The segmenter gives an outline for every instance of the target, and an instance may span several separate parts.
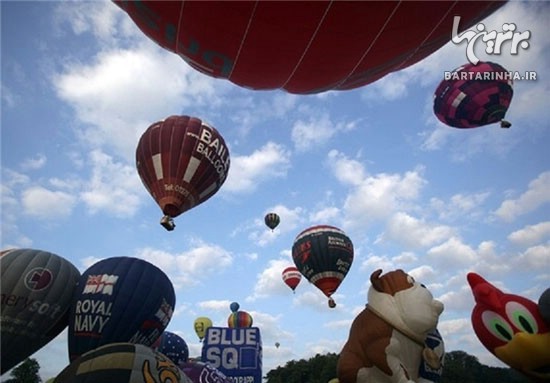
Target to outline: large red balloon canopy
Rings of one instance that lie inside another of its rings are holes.
[[[115,1],[146,35],[168,50],[177,53],[192,67],[210,76],[227,79],[235,84],[252,89],[283,89],[291,93],[302,94],[317,93],[333,89],[338,90],[352,89],[374,82],[387,74],[407,67],[423,59],[450,41],[454,16],[460,16],[460,30],[468,29],[503,5],[504,1],[298,1]]]

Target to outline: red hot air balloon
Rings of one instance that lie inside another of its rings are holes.
[[[300,272],[296,267],[291,266],[286,268],[285,268],[282,273],[282,278],[285,284],[291,288],[293,293],[300,282],[302,276]]]
[[[354,252],[352,243],[349,237],[340,229],[332,226],[324,225],[310,227],[297,235],[292,248],[292,254],[295,265],[305,277],[326,295],[329,299],[328,303],[331,308],[335,307],[335,303],[331,296],[337,289],[347,274],[353,261]]]
[[[387,1],[381,2],[359,1],[199,1],[128,1],[114,0],[116,4],[126,12],[143,33],[167,50],[176,53],[193,68],[212,77],[223,78],[243,87],[254,89],[284,89],[290,93],[303,94],[317,93],[333,89],[338,90],[352,89],[374,82],[387,74],[407,67],[423,59],[450,41],[454,16],[460,16],[460,32],[473,26],[503,5],[504,1]]]
[[[248,312],[244,311],[234,311],[229,315],[228,320],[228,327],[233,328],[238,328],[251,327],[253,323],[253,319],[252,317]]]
[[[434,95],[434,113],[439,120],[449,126],[457,128],[473,128],[493,123],[500,122],[502,128],[508,128],[512,125],[504,119],[506,113],[510,105],[513,95],[513,83],[509,71],[496,63],[488,62],[480,62],[476,65],[468,63],[451,72],[449,78],[442,81],[437,88]]]
[[[175,226],[173,218],[202,203],[214,195],[226,180],[230,164],[230,155],[224,140],[217,130],[199,119],[194,117],[184,116],[171,116],[162,121],[154,123],[144,132],[139,141],[136,152],[136,165],[138,173],[144,185],[158,204],[165,215],[160,222],[168,230],[173,230]]]
[[[76,288],[80,273],[72,263],[58,255],[43,250],[27,249],[16,249],[1,253],[0,260],[2,298],[0,319],[1,325],[1,347],[0,374],[4,373],[47,344],[66,328],[69,322],[69,313],[71,301]]]

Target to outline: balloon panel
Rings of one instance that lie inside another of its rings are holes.
[[[212,197],[219,189],[225,181],[229,170],[230,162],[229,152],[223,138],[217,130],[195,117],[183,116],[171,116],[162,121],[154,123],[144,132],[139,141],[136,151],[136,165],[138,173],[144,185],[158,204],[165,215],[175,217]]]
[[[476,65],[466,64],[452,72],[450,78],[441,82],[434,93],[434,113],[440,121],[452,127],[461,128],[473,128],[501,121],[504,117],[510,105],[513,95],[512,81],[507,70],[498,64],[490,62],[481,62]]]
[[[119,343],[111,343],[88,352],[76,359],[57,376],[54,383],[98,383],[102,382],[133,383],[169,382],[178,383],[192,383],[174,363],[163,354],[141,344]]]
[[[351,89],[371,83],[391,72],[405,68],[428,56],[450,40],[454,15],[461,15],[460,31],[469,28],[489,15],[505,3],[495,1],[423,2],[360,2],[304,1],[282,2],[249,2],[235,1],[213,2],[191,2],[115,1],[147,36],[166,49],[176,53],[195,69],[212,77],[223,78],[243,87],[254,89],[284,89],[291,93],[304,94],[321,92],[332,89],[340,90]]]
[[[168,357],[173,363],[179,367],[183,365],[188,359],[189,355],[189,351],[188,346],[184,339],[178,335],[174,333],[168,331],[164,331],[158,340],[152,348],[157,351]]]
[[[298,235],[295,240],[292,249],[292,254],[295,265],[306,278],[323,292],[329,298],[336,290],[349,271],[353,260],[353,245],[351,241],[343,231],[335,227],[326,225],[321,225],[308,228]]]
[[[69,352],[71,361],[84,353],[107,343],[120,342],[138,343],[150,346],[157,340],[170,321],[175,303],[175,294],[172,283],[161,270],[152,264],[141,259],[128,257],[112,257],[100,261],[88,268],[82,275],[71,306],[69,322]]]
[[[2,300],[1,307],[1,351],[1,372],[4,373],[44,346],[59,334],[68,324],[68,313],[71,301],[80,273],[72,263],[62,257],[46,251],[31,249],[16,249],[5,253],[0,258]]]

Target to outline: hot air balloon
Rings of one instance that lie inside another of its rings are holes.
[[[472,311],[471,320],[474,331],[481,343],[492,353],[504,363],[528,376],[537,382],[550,382],[550,372],[548,368],[550,364],[550,327],[545,322],[539,311],[537,303],[519,295],[504,293],[475,272],[469,272],[466,277],[471,288],[476,304]]]
[[[269,213],[265,215],[264,220],[266,226],[273,230],[279,225],[280,221],[280,217],[275,213]]]
[[[275,342],[276,349],[277,348],[281,347],[280,346],[280,343],[279,342]]]
[[[122,342],[117,342],[101,346],[80,356],[65,368],[56,378],[54,383],[72,383],[76,382],[83,383],[113,382],[122,383],[143,383],[160,382],[183,383],[193,383],[169,358],[161,353],[143,345]]]
[[[233,302],[230,304],[230,308],[231,312],[235,312],[239,310],[240,306],[238,302]]]
[[[206,383],[210,382],[215,383],[231,383],[232,381],[228,378],[221,372],[210,364],[199,361],[185,363],[181,368],[185,375],[190,378],[193,383]]]
[[[237,311],[231,313],[228,318],[228,327],[233,328],[238,328],[251,327],[253,323],[253,319],[251,315],[247,312],[243,311]]]
[[[44,346],[65,329],[69,322],[68,314],[71,302],[80,274],[76,267],[63,257],[47,251],[32,249],[16,249],[2,253],[0,260],[2,301],[0,318],[1,324],[1,373],[6,372]]]
[[[158,339],[152,346],[153,350],[157,351],[168,357],[176,366],[180,367],[184,365],[184,363],[188,361],[189,355],[189,351],[188,346],[185,340],[178,335],[172,332],[164,331]]]
[[[291,266],[286,268],[285,268],[282,273],[282,278],[285,284],[291,288],[293,293],[300,282],[302,276],[300,272],[297,267]]]
[[[539,298],[538,303],[539,313],[540,311],[541,316],[547,325],[550,327],[550,287],[543,292]]]
[[[480,62],[476,65],[468,63],[450,73],[449,79],[445,79],[440,83],[435,92],[433,109],[436,116],[439,120],[449,126],[457,128],[473,128],[499,122],[503,128],[508,128],[512,125],[504,119],[506,113],[510,105],[513,95],[513,82],[510,76],[510,72],[498,64],[490,62]]]
[[[144,260],[130,257],[113,257],[99,261],[87,269],[80,278],[79,286],[73,299],[70,312],[68,337],[69,355],[71,362],[83,354],[105,344],[119,342],[137,343],[151,346],[162,333],[170,321],[175,304],[175,292],[172,284],[164,272],[154,265]]]
[[[230,164],[230,155],[224,140],[216,129],[196,117],[182,116],[172,116],[153,124],[142,135],[136,148],[136,165],[138,173],[143,183],[165,215],[161,220],[161,224],[168,230],[173,230],[175,226],[173,219],[188,210],[206,201],[216,193],[226,180]]]
[[[195,319],[194,324],[194,328],[196,333],[199,338],[200,342],[201,341],[205,338],[207,328],[212,327],[212,322],[210,318],[204,317],[199,317]]]
[[[367,1],[296,1],[288,2],[266,1],[245,2],[241,1],[206,2],[172,1],[168,2],[148,1],[135,2],[115,0],[116,4],[125,11],[142,32],[162,47],[177,54],[193,68],[212,77],[223,78],[249,89],[283,89],[291,93],[309,94],[332,90],[353,89],[373,82],[392,72],[405,68],[423,59],[450,41],[454,16],[460,16],[460,32],[471,27],[491,14],[505,3],[500,1],[460,1],[456,2],[408,1],[371,2]]]
[[[352,241],[343,231],[336,227],[325,225],[313,226],[303,231],[296,237],[292,247],[292,254],[294,262],[301,274],[325,294],[329,299],[328,303],[331,308],[335,307],[335,303],[331,296],[337,289],[347,274],[353,261],[354,254]]]

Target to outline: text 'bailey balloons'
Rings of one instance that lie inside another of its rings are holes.
[[[82,355],[66,367],[55,379],[53,383],[98,383],[105,382],[128,383],[146,383],[159,382],[182,383],[193,383],[174,363],[163,354],[141,344],[121,343],[117,342],[101,346]]]
[[[113,257],[99,261],[87,269],[80,278],[79,286],[73,299],[70,312],[68,340],[69,346],[69,356],[71,361],[82,354],[105,344],[117,342],[137,343],[151,346],[162,333],[170,321],[175,305],[175,292],[172,284],[164,272],[154,265],[144,260],[130,257]]]
[[[458,68],[449,74],[449,78],[442,81],[435,91],[433,109],[437,118],[446,125],[457,128],[473,128],[499,122],[503,128],[508,128],[512,125],[503,119],[510,105],[513,95],[513,82],[508,71],[500,65],[490,62],[480,62],[476,65],[468,63]]]
[[[266,226],[273,230],[279,225],[280,221],[280,217],[275,213],[269,213],[265,215],[264,220]]]
[[[53,253],[45,251],[32,249],[15,249],[3,253],[0,259],[2,300],[0,317],[1,325],[1,373],[6,372],[19,363],[47,344],[66,328],[68,324],[68,315],[71,302],[80,274],[76,267],[69,261]]]
[[[213,324],[210,318],[206,317],[199,317],[195,319],[194,324],[194,329],[200,341],[202,341],[206,333],[207,329],[213,325]]]
[[[233,328],[246,328],[251,327],[253,323],[253,319],[252,317],[248,312],[244,311],[235,311],[230,314],[228,318],[228,327]]]
[[[518,295],[505,293],[494,286],[478,274],[471,272],[466,275],[476,303],[472,311],[471,320],[476,336],[487,349],[503,362],[528,376],[536,381],[550,381],[550,372],[548,368],[550,364],[550,328],[545,322],[540,314],[537,303]]]
[[[165,215],[160,222],[168,230],[173,230],[175,226],[173,218],[206,201],[216,193],[226,180],[230,165],[230,155],[224,140],[216,129],[196,117],[182,116],[172,116],[153,124],[142,135],[136,148],[136,165],[138,173],[143,183]]]
[[[405,68],[423,59],[451,40],[455,15],[460,17],[456,32],[461,32],[487,17],[505,3],[501,1],[458,1],[452,2],[414,1],[388,1],[380,2],[358,1],[223,1],[219,2],[201,1],[174,1],[168,2],[115,0],[116,4],[125,11],[142,32],[162,47],[177,54],[193,68],[212,77],[223,78],[249,89],[284,89],[290,93],[303,94],[319,93],[324,91],[353,89],[373,82],[392,72]]]
[[[329,225],[313,226],[303,231],[296,237],[292,247],[292,256],[296,266],[304,277],[312,283],[326,295],[329,299],[329,305],[332,309],[335,305],[334,301],[331,296],[337,289],[347,274],[352,264],[354,255],[354,251],[352,242],[348,236],[340,229]]]
[[[285,268],[282,273],[282,279],[285,284],[294,292],[296,288],[299,284],[301,280],[302,275],[298,269],[299,268],[293,267],[295,266],[292,266]]]
[[[197,361],[195,362],[188,362],[181,366],[181,370],[185,373],[186,376],[190,378],[193,383],[233,383],[224,374],[210,364]]]
[[[184,339],[178,335],[174,333],[165,330],[162,334],[152,346],[153,349],[161,353],[169,358],[176,366],[181,367],[184,363],[188,361],[189,355],[189,351],[188,346]]]

